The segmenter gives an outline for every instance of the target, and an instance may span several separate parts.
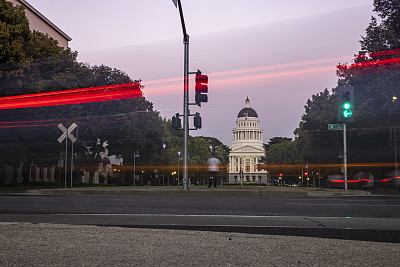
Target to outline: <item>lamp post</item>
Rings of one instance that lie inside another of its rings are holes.
[[[392,100],[395,105],[395,109],[394,124],[394,148],[395,166],[395,175],[396,179],[395,181],[396,189],[398,189],[398,169],[397,152],[397,141],[396,128],[396,124],[397,106],[397,99],[399,99],[395,96],[393,96]]]
[[[180,158],[181,152],[179,151],[177,152],[178,156],[178,175],[177,186],[179,186],[179,170]]]
[[[135,153],[134,151],[134,169],[133,182],[133,186],[135,186],[136,174],[136,158],[139,158],[140,156],[138,153],[138,149]]]
[[[164,153],[164,159],[163,164],[164,162],[163,167],[163,187],[164,185],[165,171],[165,152]],[[165,142],[164,144],[163,142],[163,146],[164,152],[166,147],[166,146]]]
[[[308,161],[306,166],[307,172],[307,176],[306,174],[307,178],[306,176],[307,182],[306,181],[307,184],[307,188],[309,184],[309,172]],[[347,192],[347,189],[346,190]]]

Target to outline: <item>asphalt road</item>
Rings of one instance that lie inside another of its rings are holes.
[[[134,196],[57,196],[7,195],[0,195],[0,214],[161,214],[184,215],[230,215],[253,216],[302,216],[335,217],[382,218],[400,218],[400,199],[387,197],[360,197],[322,198],[277,198],[255,197],[202,197]]]
[[[400,199],[388,197],[352,197],[330,198],[278,198],[256,197],[195,197],[141,196],[43,196],[21,195],[2,195],[0,199],[0,222],[23,222],[86,225],[117,226],[137,228],[207,230],[222,232],[236,232],[261,234],[325,237],[331,238],[388,242],[400,242]]]

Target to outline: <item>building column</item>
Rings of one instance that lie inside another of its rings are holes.
[[[256,167],[258,164],[258,156],[256,156]],[[255,172],[258,173],[258,169],[256,168]]]
[[[238,173],[240,173],[240,158],[238,155],[237,159],[237,163],[239,164],[237,164],[238,168]]]
[[[250,156],[249,160],[250,158],[250,173],[253,173],[253,166],[252,161],[252,157]]]

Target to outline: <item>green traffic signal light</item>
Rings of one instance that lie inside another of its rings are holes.
[[[351,104],[347,102],[343,104],[344,111],[343,112],[343,116],[346,118],[348,118],[352,116],[352,111],[350,110]]]
[[[342,86],[338,87],[338,121],[343,122],[353,122],[354,120],[353,112],[354,106],[354,88],[350,86]]]
[[[343,111],[343,116],[346,118],[348,118],[352,116],[352,114],[351,110],[347,110]]]

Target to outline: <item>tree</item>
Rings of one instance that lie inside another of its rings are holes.
[[[208,142],[210,150],[213,156],[218,158],[220,159],[222,164],[226,164],[229,162],[229,158],[230,148],[222,143],[221,141],[216,138],[212,137],[202,137],[204,140]]]
[[[380,18],[378,24],[378,20],[374,17],[372,17],[371,22],[366,31],[366,36],[361,38],[363,39],[360,42],[362,51],[369,52],[376,52],[388,50],[399,49],[400,47],[400,6],[397,0],[374,0],[374,10]]]
[[[379,18],[372,17],[371,22],[366,30],[366,35],[360,40],[361,50],[354,58],[354,64],[341,64],[337,66],[338,86],[350,85],[355,88],[355,122],[348,125],[347,137],[348,155],[351,162],[386,162],[391,161],[393,154],[393,149],[387,140],[389,136],[389,130],[399,118],[399,112],[392,100],[392,96],[398,95],[400,91],[400,66],[398,53],[396,49],[400,49],[400,8],[398,1],[386,0],[374,0],[374,10]],[[327,124],[337,122],[337,90],[335,87],[330,93],[327,89],[314,95],[306,103],[304,113],[298,127],[294,132],[296,137],[292,143],[286,142],[266,146],[267,152],[266,156],[270,162],[297,162],[295,161],[326,163],[340,163],[338,156],[342,153],[343,141],[342,131],[327,131]]]
[[[131,83],[132,81],[131,79],[126,73],[115,68],[113,68],[103,65],[99,65],[101,66],[95,66],[91,67],[91,71],[92,71],[95,77],[95,82],[94,80],[93,86],[98,86],[111,85],[118,84]]]
[[[14,6],[12,3],[5,0],[0,0],[0,64],[4,67],[3,63],[17,62],[22,61],[26,59],[26,55],[25,51],[27,44],[30,40],[31,34],[29,30],[29,23],[25,15],[24,10],[22,6]]]
[[[264,144],[264,147],[265,151],[268,151],[272,145],[279,144],[283,142],[287,141],[291,142],[292,140],[292,138],[282,137],[274,137],[270,138],[270,141],[266,144]]]
[[[400,8],[398,1],[388,0],[374,0],[374,11],[377,12],[379,19],[372,17],[371,22],[366,30],[366,34],[360,42],[361,46],[361,50],[359,54],[354,56],[354,64],[348,65],[338,65],[337,71],[339,78],[338,85],[352,85],[355,89],[356,122],[352,128],[358,129],[353,133],[353,138],[349,141],[357,146],[357,155],[351,155],[355,158],[361,161],[373,161],[384,162],[391,161],[393,148],[387,141],[389,137],[389,130],[399,118],[399,112],[392,98],[393,96],[397,96],[400,91],[400,69],[399,56],[396,49],[400,49]]]
[[[267,165],[274,164],[291,164],[298,163],[301,159],[300,150],[298,147],[299,142],[297,141],[293,141],[289,138],[285,140],[282,140],[282,142],[276,143],[270,146],[268,150],[266,151],[265,158],[264,160]]]

